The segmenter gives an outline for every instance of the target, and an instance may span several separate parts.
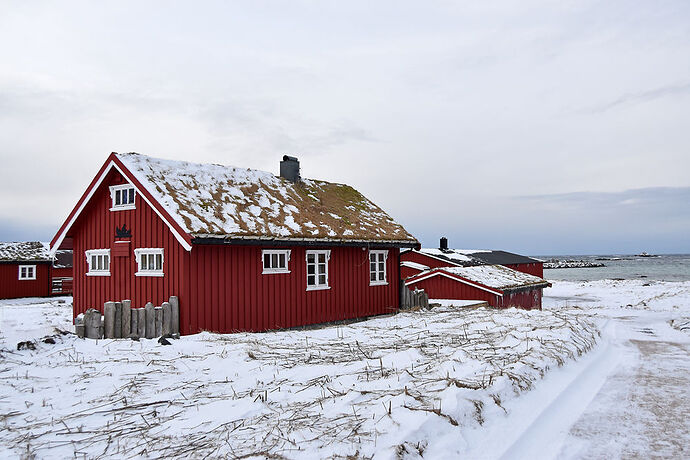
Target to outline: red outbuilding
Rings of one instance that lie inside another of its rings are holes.
[[[37,242],[0,242],[0,298],[38,297],[49,296],[51,292],[51,270],[52,260],[50,256],[47,243]]]
[[[205,330],[220,332],[271,330],[376,315],[399,309],[400,249],[420,246],[416,239],[375,204],[347,185],[300,178],[298,159],[286,155],[280,165],[280,175],[243,168],[157,159],[133,153],[115,154],[109,156],[50,244],[53,251],[70,246],[74,251],[74,316],[92,307],[102,309],[104,302],[130,299],[134,308],[149,302],[159,305],[175,294],[180,300],[180,330],[184,335]]]
[[[440,248],[421,248],[405,250],[401,254],[401,275],[409,288],[424,289],[432,300],[483,300],[496,307],[515,306],[528,309],[536,308],[541,309],[542,289],[551,285],[543,279],[543,261],[503,251],[487,250],[465,250],[448,248],[446,237],[440,239]]]
[[[542,289],[549,286],[548,282],[538,277],[520,272],[500,265],[479,265],[466,267],[448,267],[436,268],[421,272],[405,280],[405,284],[408,288],[424,290],[428,295],[431,302],[453,300],[469,300],[486,301],[491,306],[497,308],[507,308],[514,307],[528,309],[541,309]]]

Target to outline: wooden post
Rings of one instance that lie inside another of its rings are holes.
[[[104,302],[104,337],[110,339],[115,338],[115,302]]]
[[[115,302],[115,327],[114,325],[115,338],[122,338],[122,319],[123,315],[122,306],[122,302]]]
[[[75,331],[76,335],[80,338],[84,338],[85,334],[84,327],[84,318],[83,314],[79,315],[75,318]]]
[[[101,315],[100,311],[94,309],[90,309],[85,312],[84,319],[85,336],[88,338],[96,339],[100,338],[100,331]]]
[[[129,337],[139,337],[138,332],[138,309],[130,309],[130,330],[131,332],[126,336]],[[124,301],[123,304],[124,306]]]
[[[146,338],[146,312],[145,308],[140,308],[135,310],[138,317],[137,324],[138,329],[137,330],[137,336],[140,338]]]
[[[171,334],[171,306],[169,302],[163,302],[161,307],[162,311],[162,329],[161,331],[163,335],[167,334]]]
[[[160,307],[155,307],[155,337],[160,337],[162,334],[162,308]]]
[[[171,334],[179,334],[180,327],[179,302],[179,298],[176,296],[170,296],[169,302],[171,306]]]
[[[126,338],[131,334],[131,300],[122,300],[122,330],[121,337]]]
[[[155,337],[155,313],[153,303],[149,302],[145,305],[146,317],[145,337],[148,339]]]

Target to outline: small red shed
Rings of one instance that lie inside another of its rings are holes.
[[[38,297],[49,296],[51,292],[51,267],[52,261],[47,243],[37,242],[0,242],[0,298]]]
[[[429,296],[430,302],[437,300],[468,300],[487,301],[491,307],[504,308],[515,307],[527,309],[541,309],[542,289],[551,285],[546,280],[499,265],[478,265],[480,266],[435,268],[420,273],[405,280],[405,285],[411,289],[423,289]]]
[[[175,294],[180,300],[180,331],[187,335],[204,330],[220,332],[271,330],[382,314],[399,309],[400,249],[420,246],[416,239],[375,204],[348,185],[301,178],[298,159],[286,155],[280,165],[280,175],[245,168],[164,160],[131,153],[110,155],[51,242],[52,251],[65,247],[74,248],[74,316],[92,307],[102,309],[104,301],[129,299],[138,308],[149,302],[159,305]]]

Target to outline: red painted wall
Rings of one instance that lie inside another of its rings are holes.
[[[261,255],[262,246],[210,246],[195,245],[192,250],[190,264],[190,301],[193,308],[181,315],[181,320],[184,324],[183,330],[193,333],[202,330],[222,332],[243,331],[258,331],[299,326],[388,313],[398,310],[399,302],[398,275],[398,249],[390,249],[387,261],[387,286],[369,286],[369,251],[356,247],[325,247],[321,248],[291,247],[289,266],[290,274],[262,274]],[[306,249],[332,249],[329,264],[329,290],[306,291]]]
[[[540,263],[510,264],[506,264],[505,266],[512,269],[528,274],[542,278],[543,278],[543,263],[539,262]]]
[[[73,238],[74,255],[73,264],[74,316],[93,307],[102,311],[104,301],[131,299],[133,307],[143,307],[149,300],[158,306],[172,295],[180,296],[181,305],[189,306],[184,300],[186,295],[187,267],[189,253],[182,248],[168,228],[151,207],[137,194],[135,202],[136,209],[132,210],[110,211],[111,202],[109,186],[124,182],[119,173],[113,170],[103,182],[73,226],[68,236]],[[136,277],[137,267],[133,250],[140,247],[162,247],[164,251],[164,277]],[[85,254],[86,249],[111,249],[111,259],[110,276],[85,276],[88,269]],[[115,230],[124,224],[131,230],[132,236],[129,240],[115,239]],[[125,255],[117,258],[114,253],[115,241],[129,241],[128,248],[121,252]]]
[[[51,290],[50,263],[40,263],[28,262],[23,264],[5,263],[0,264],[0,298],[39,297],[50,296]],[[19,265],[36,265],[36,280],[18,280]]]
[[[491,307],[500,307],[497,295],[486,291],[457,281],[444,276],[439,275],[406,285],[411,289],[422,289],[429,295],[429,299],[446,299],[469,300],[487,301]]]
[[[419,274],[422,270],[419,270],[414,268],[403,266],[400,267],[401,277],[403,279]]]
[[[73,238],[74,254],[74,316],[92,307],[102,310],[104,301],[130,299],[133,307],[142,307],[148,300],[158,306],[172,295],[180,297],[180,328],[183,335],[206,330],[218,332],[257,331],[319,323],[386,313],[397,310],[399,303],[398,277],[399,271],[398,249],[390,249],[387,264],[388,286],[369,286],[369,252],[363,248],[333,247],[331,253],[329,264],[329,290],[306,291],[306,250],[313,248],[293,247],[289,264],[290,274],[262,274],[261,246],[209,245],[194,245],[191,252],[185,251],[164,223],[138,194],[136,198],[136,209],[112,212],[109,186],[124,182],[119,174],[113,170],[100,186],[67,236]],[[135,277],[137,268],[133,250],[142,247],[164,247],[164,277]],[[111,248],[110,276],[87,276],[86,250]],[[125,224],[132,233],[129,246],[123,250],[124,243],[115,243],[115,229]]]
[[[427,266],[430,268],[437,268],[453,266],[458,266],[450,262],[437,259],[433,257],[428,256],[418,252],[412,251],[407,251],[401,254],[401,261],[409,261],[419,263]]]
[[[508,308],[513,307],[526,309],[528,310],[533,309],[537,309],[541,310],[542,293],[542,289],[533,289],[510,293],[504,293],[500,307],[503,308]]]
[[[442,299],[475,300],[487,301],[490,306],[497,308],[507,308],[514,307],[528,309],[541,309],[542,288],[522,291],[512,293],[508,292],[504,292],[502,297],[444,276],[439,275],[416,282],[412,283],[406,286],[411,289],[422,289],[429,295],[429,299]]]

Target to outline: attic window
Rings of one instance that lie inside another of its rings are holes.
[[[369,252],[370,262],[370,286],[381,285],[387,285],[387,272],[386,261],[388,254],[388,250],[372,250]]]
[[[289,250],[262,250],[262,259],[263,269],[262,274],[285,273],[290,273],[288,267],[291,251]]]
[[[110,249],[96,249],[85,251],[86,258],[89,268],[88,272],[85,274],[88,276],[110,276]]]
[[[163,263],[164,261],[162,248],[138,248],[134,250],[138,266],[138,270],[135,274],[135,276],[164,276],[163,269]]]
[[[19,265],[18,280],[36,280],[36,265]]]
[[[123,184],[123,185],[110,186],[110,190],[112,202],[111,211],[126,210],[135,209],[135,195],[136,195],[134,186],[130,184]]]
[[[328,282],[328,265],[330,257],[330,250],[309,250],[306,252],[307,272],[307,291],[312,290],[330,289]]]

